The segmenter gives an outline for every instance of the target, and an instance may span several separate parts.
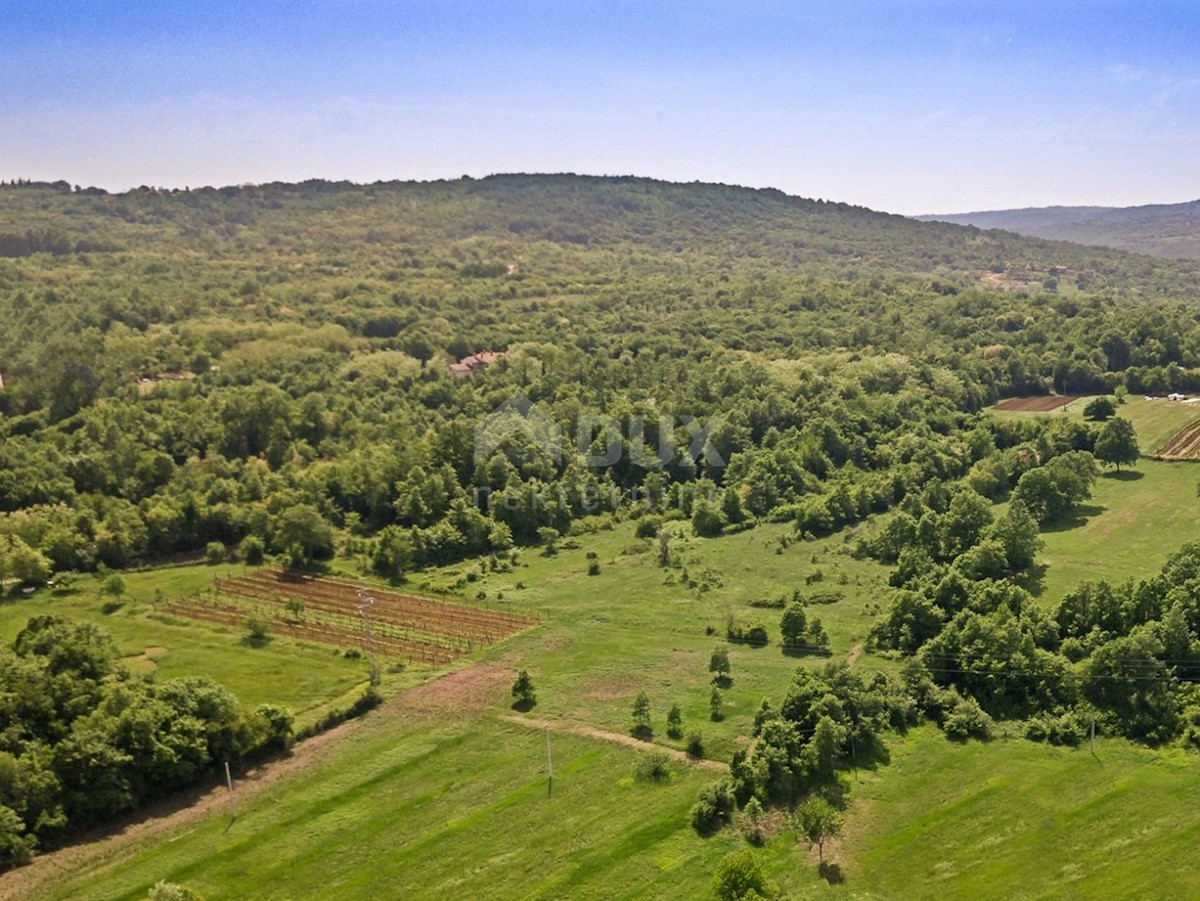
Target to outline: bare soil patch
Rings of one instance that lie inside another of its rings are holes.
[[[1044,395],[1021,398],[1010,398],[995,405],[996,410],[1005,411],[1028,412],[1049,412],[1065,406],[1078,399],[1074,396],[1060,395]]]

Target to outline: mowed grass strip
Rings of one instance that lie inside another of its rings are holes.
[[[544,735],[497,721],[423,724],[377,714],[369,725],[336,749],[326,762],[243,802],[236,821],[219,814],[178,834],[142,841],[126,854],[50,888],[45,898],[140,899],[159,878],[184,883],[210,897],[357,899],[363,897],[582,898],[704,896],[718,859],[735,844],[729,835],[709,842],[691,834],[687,814],[697,791],[714,774],[681,765],[667,784],[636,781],[632,766],[642,752],[563,734],[552,735],[555,777],[552,793],[547,790]]]
[[[1180,751],[1157,752],[1112,739],[1098,739],[1097,761],[1084,749],[1053,748],[1017,739],[955,745],[928,727],[892,744],[892,762],[856,784],[841,861],[849,886],[890,898],[934,899],[1083,898],[1200,898],[1200,870],[1187,865],[1200,838],[1200,782],[1195,777],[1196,756]]]
[[[1200,468],[1189,464],[1142,460],[1134,471],[1108,472],[1097,481],[1092,498],[1083,505],[1080,516],[1042,532],[1046,547],[1039,559],[1047,566],[1041,585],[1042,599],[1053,604],[1082,581],[1103,578],[1117,583],[1129,578],[1147,578],[1157,573],[1167,558],[1187,542],[1200,540],[1200,503],[1195,499]]]

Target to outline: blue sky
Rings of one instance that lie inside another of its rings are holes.
[[[747,184],[907,213],[1061,204],[1129,205],[1200,198],[1200,2],[1105,2],[705,2],[506,2],[341,0],[148,2],[0,0],[0,178],[48,178],[120,189],[142,184],[174,186],[327,178],[420,179],[519,171],[573,171]]]

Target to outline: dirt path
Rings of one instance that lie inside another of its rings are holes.
[[[721,772],[729,772],[729,766],[719,761],[707,759],[693,759],[682,751],[640,740],[630,735],[602,730],[585,724],[566,721],[541,719],[511,715],[505,715],[500,719],[533,729],[548,729],[552,731],[568,733],[610,742],[643,751],[659,751],[674,759],[693,765]]]
[[[215,779],[211,784],[144,807],[135,814],[102,829],[83,834],[75,844],[36,857],[27,865],[0,875],[0,901],[26,901],[40,896],[51,885],[72,874],[120,857],[132,842],[169,832],[227,810],[228,795],[223,782]],[[391,718],[453,711],[457,716],[482,709],[506,694],[513,675],[508,669],[493,663],[479,663],[441,676],[397,694],[366,719],[351,720],[296,745],[288,757],[265,762],[245,772],[234,781],[239,801],[253,796],[288,776],[321,763],[334,745],[383,716]]]

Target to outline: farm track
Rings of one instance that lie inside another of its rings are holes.
[[[653,751],[662,753],[675,760],[708,769],[728,773],[730,766],[720,761],[704,758],[692,758],[683,751],[638,739],[630,735],[603,730],[584,724],[559,720],[543,719],[510,715],[502,715],[501,720],[528,728],[555,731],[605,741],[641,751]]]

